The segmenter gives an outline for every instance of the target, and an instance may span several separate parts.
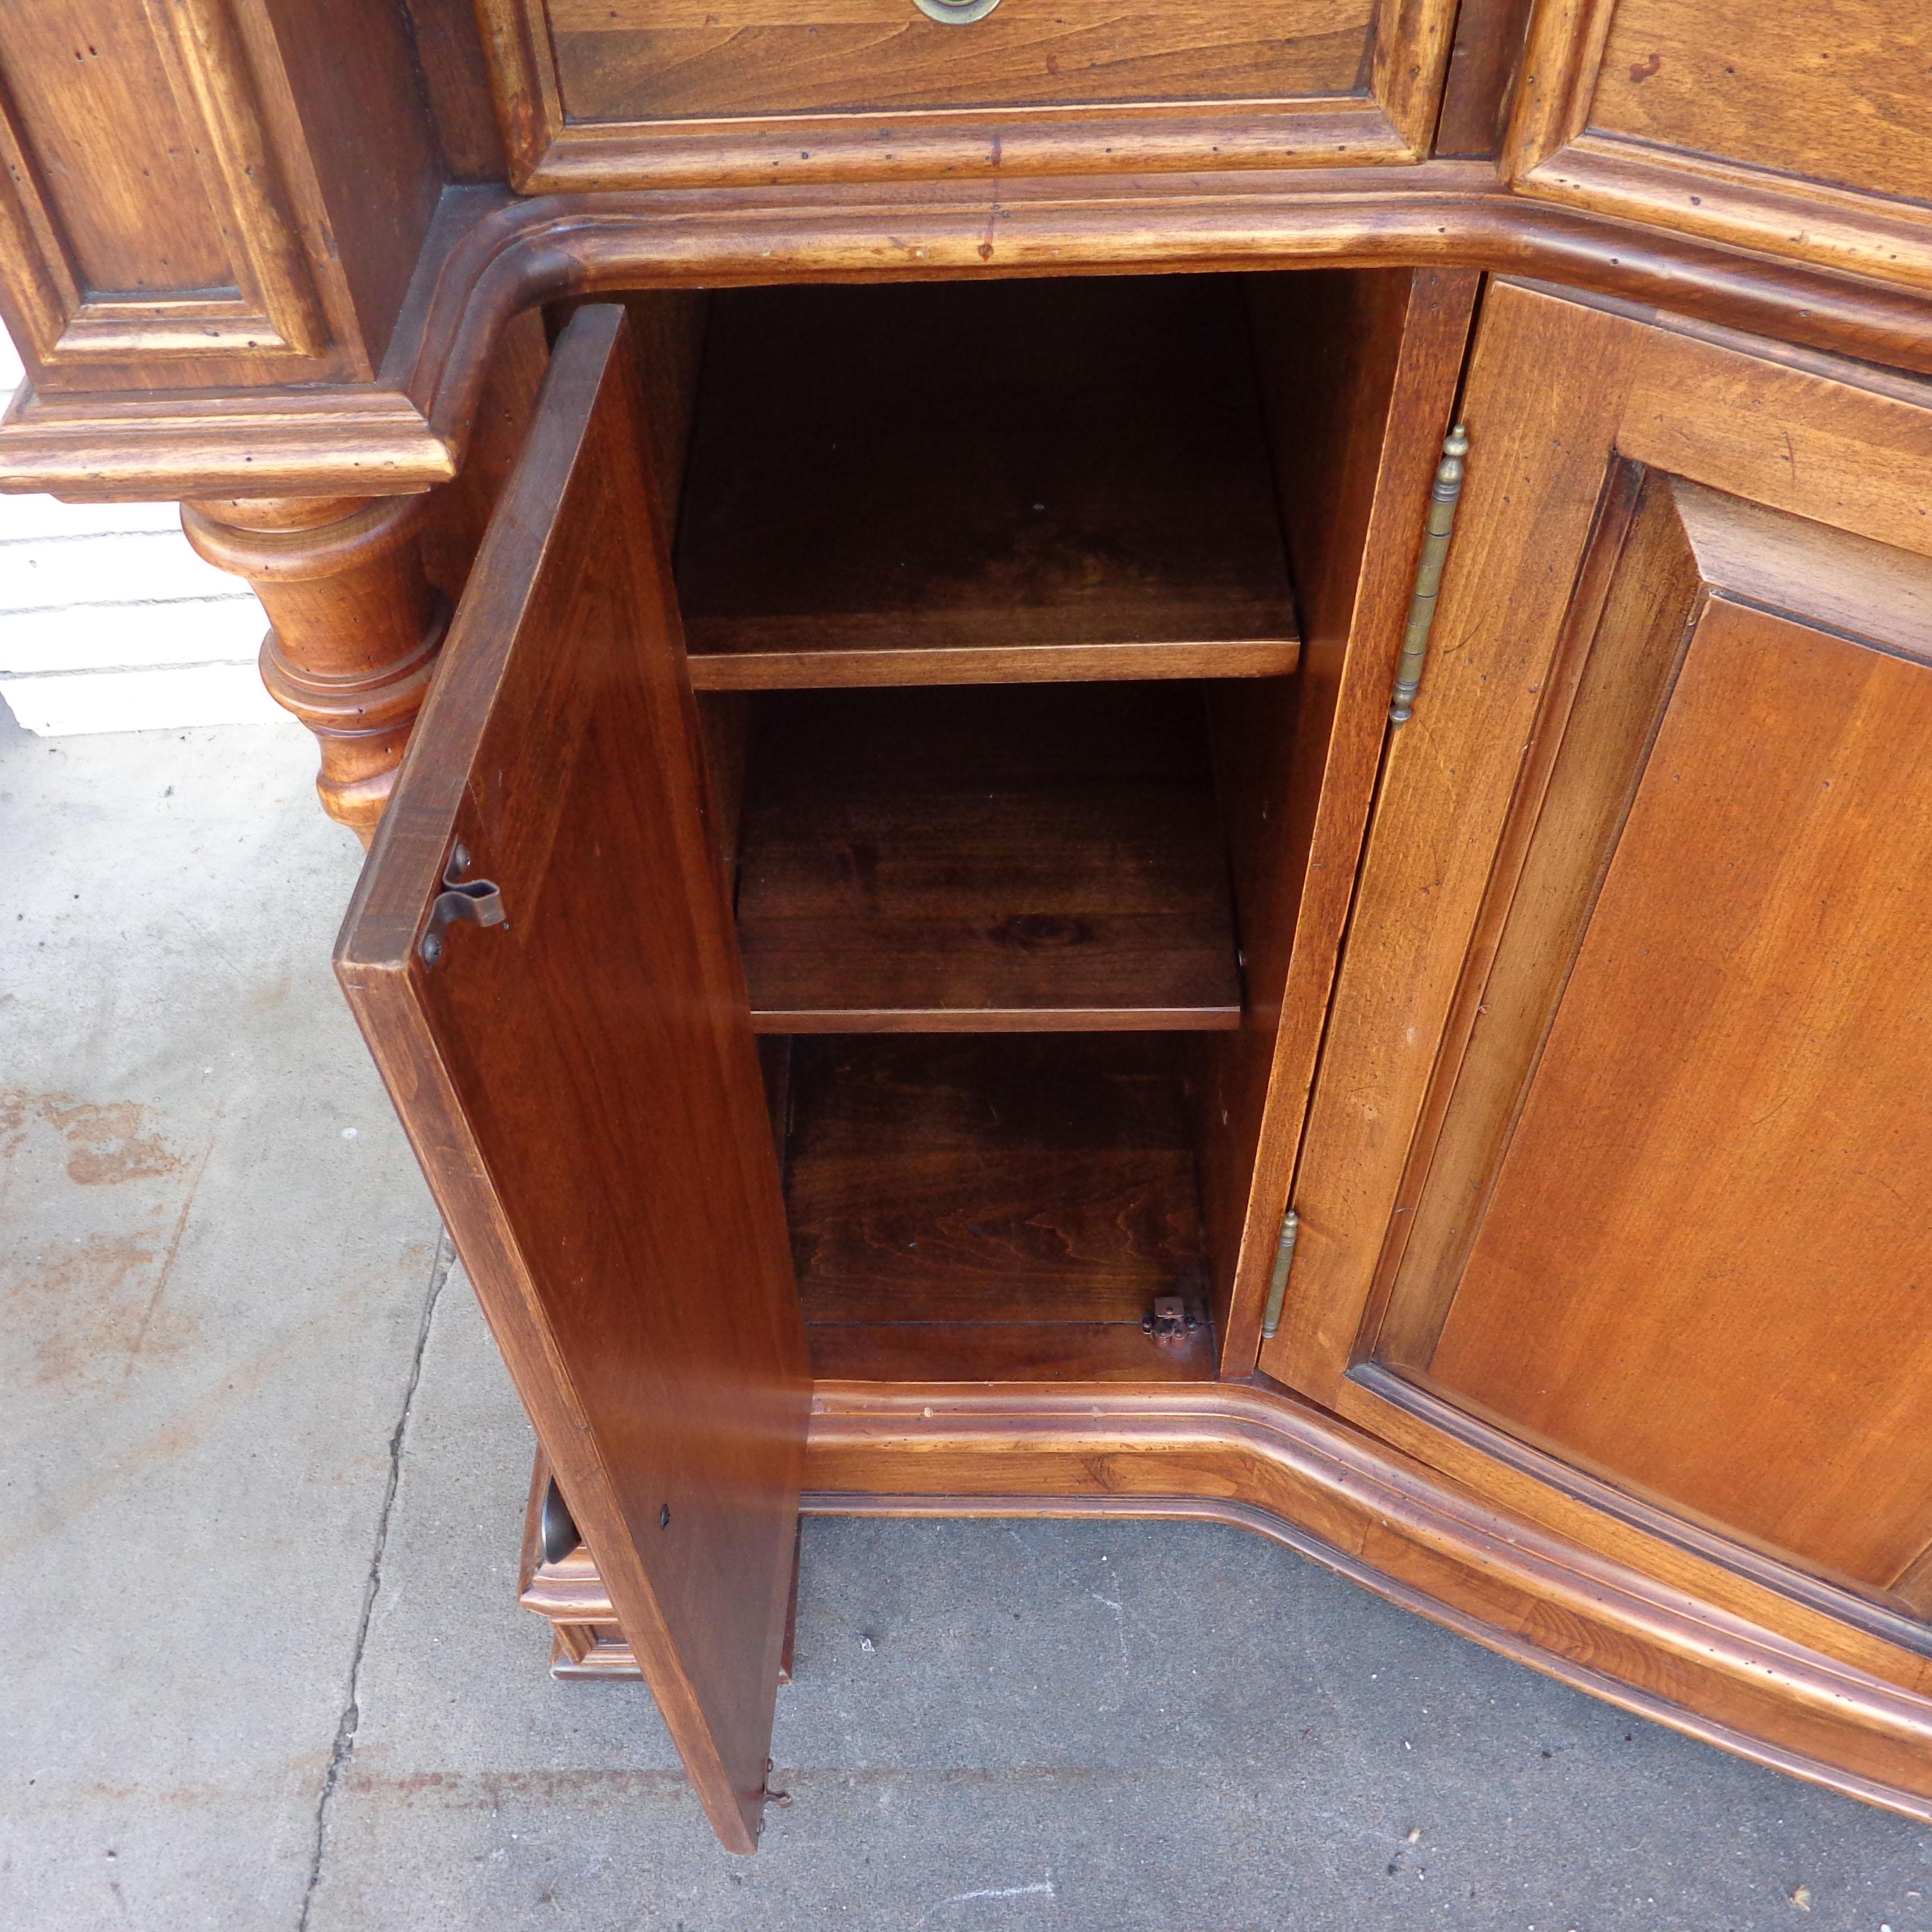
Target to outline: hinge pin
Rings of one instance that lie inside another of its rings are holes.
[[[1285,1216],[1279,1239],[1263,1319],[1262,1332],[1264,1340],[1274,1338],[1282,1318],[1288,1283],[1298,1237],[1299,1214],[1291,1209]]]
[[[1470,444],[1466,428],[1458,424],[1445,440],[1432,489],[1424,538],[1398,665],[1389,722],[1400,726],[1410,718],[1421,676],[1465,474],[1465,461]]]

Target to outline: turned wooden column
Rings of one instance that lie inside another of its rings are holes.
[[[368,843],[382,815],[446,627],[449,605],[425,574],[420,538],[430,498],[418,495],[380,498],[280,498],[184,502],[182,522],[192,547],[206,560],[248,580],[271,620],[260,664],[268,692],[316,735],[321,752],[317,789],[326,810]]]

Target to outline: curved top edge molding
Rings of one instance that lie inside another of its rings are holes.
[[[370,385],[140,397],[20,397],[0,424],[0,489],[128,498],[410,491],[447,480],[460,465],[497,335],[516,314],[547,301],[656,286],[1193,269],[1448,266],[1514,274],[1891,368],[1932,374],[1932,300],[1898,288],[1520,198],[1501,190],[1484,164],[1441,161],[1402,172],[1371,168],[1145,176],[1101,182],[1090,176],[941,182],[888,197],[876,188],[663,190],[516,197],[497,188],[446,190],[380,380]]]

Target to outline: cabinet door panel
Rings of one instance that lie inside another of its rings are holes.
[[[558,341],[523,458],[493,521],[338,948],[340,975],[628,1640],[722,1838],[740,1851],[754,1846],[790,1576],[809,1380],[778,1182],[742,977],[704,825],[697,730],[628,327],[620,308],[580,310]],[[428,922],[456,878],[496,888],[507,923]]]
[[[1932,1608],[1932,1226],[1923,1197],[1932,1158],[1932,529],[1922,514],[1932,466],[1932,391],[1634,316],[1504,284],[1492,292],[1469,380],[1470,484],[1416,717],[1392,739],[1294,1196],[1304,1231],[1285,1319],[1261,1366],[1520,1507],[1528,1480],[1572,1533],[1593,1534],[1576,1500],[1894,1637]],[[1863,438],[1869,460],[1812,473],[1803,457]],[[1684,430],[1663,423],[1658,398],[1673,392]],[[1680,448],[1699,480],[1658,466]]]
[[[1606,850],[1544,847],[1572,833],[1593,798],[1614,812],[1626,794],[1625,774],[1596,751],[1594,713],[1574,721],[1587,777],[1560,760],[1469,1046],[1459,1088],[1520,1048],[1522,1016],[1548,1032],[1499,1143],[1468,1150],[1495,1172],[1486,1196],[1451,1181],[1454,1100],[1410,1258],[1423,1264],[1438,1186],[1462,1196],[1451,1222],[1477,1222],[1437,1340],[1412,1360],[1432,1388],[1553,1450],[1832,1574],[1886,1588],[1908,1568],[1932,1532],[1932,1226],[1919,1207],[1932,1154],[1932,982],[1917,964],[1932,953],[1932,631],[1895,604],[1850,609],[1880,574],[1858,538],[1838,538],[1834,614],[1852,633],[1752,605],[1707,575],[1674,614],[1688,642],[1648,634],[1639,664],[1676,680],[1646,746],[1624,818]],[[1592,884],[1603,880],[1554,1004],[1515,996],[1524,952],[1563,952],[1563,879]],[[1692,532],[1730,509],[1683,485]],[[1792,600],[1822,545],[1790,558]],[[1491,1046],[1491,1020],[1516,1036]]]

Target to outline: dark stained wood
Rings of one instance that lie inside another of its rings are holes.
[[[894,192],[799,195],[778,165],[796,147],[768,146],[748,177],[731,128],[677,132],[688,178],[714,190],[686,204],[694,219],[665,220],[661,204],[600,198],[595,220],[570,196],[524,198],[479,187],[447,190],[430,227],[382,382],[238,389],[158,400],[145,392],[180,380],[130,337],[124,355],[75,359],[62,374],[0,415],[0,490],[51,490],[76,499],[208,497],[334,489],[347,494],[433,487],[455,474],[498,332],[526,308],[578,293],[789,279],[1119,273],[1174,268],[1383,267],[1392,261],[1558,278],[1570,286],[1899,368],[1932,369],[1932,310],[1911,286],[1755,252],[1722,250],[1679,232],[1498,190],[1486,164],[1450,160],[1362,172],[1322,141],[1286,166],[1286,152],[1318,123],[1250,116],[1221,154],[1235,192],[1223,194],[1173,169],[1171,142],[1153,171],[1101,171],[1072,178],[1052,160],[1063,129],[1048,120],[1023,138],[948,132],[946,143],[977,151],[956,167],[927,146],[899,158],[905,184]],[[0,207],[0,300],[38,381],[30,316],[51,302],[40,244]],[[226,360],[210,380],[242,382],[247,368]]]
[[[329,226],[327,256],[346,285],[358,354],[353,374],[368,380],[380,369],[442,188],[441,157],[418,82],[401,8],[392,0],[335,0],[320,8],[304,0],[263,0],[262,10],[272,22],[278,51],[298,92],[301,136],[290,126],[284,146],[302,154]]]
[[[398,10],[388,0],[344,0],[322,10],[284,0],[238,8],[224,0],[36,0],[0,5],[0,278],[7,283],[8,320],[41,392],[144,392],[371,381],[385,352],[442,188],[435,150]]]
[[[490,76],[474,9],[467,0],[402,0],[448,180],[460,183],[499,182],[506,177],[507,160],[491,99]]]
[[[450,603],[429,578],[422,539],[433,505],[424,497],[334,498],[317,496],[183,504],[182,526],[189,542],[203,560],[248,578],[271,620],[260,663],[269,694],[316,736],[320,756],[316,788],[324,808],[368,844],[387,804],[415,718],[424,700],[449,616]],[[446,568],[461,568],[463,559],[446,544],[440,561]]]
[[[1463,1066],[1452,1113],[1448,1082],[1433,1086],[1364,1328],[1376,1330],[1386,1360],[1424,1360],[1436,1337],[1491,1171],[1486,1156],[1514,1110],[1598,883],[1598,861],[1628,806],[1630,776],[1676,669],[1697,577],[1665,480],[1623,463],[1613,465],[1574,588],[1510,815],[1492,860],[1489,903],[1471,940],[1462,982],[1442,1035],[1444,1063],[1460,1058],[1480,1022],[1484,1049]],[[1580,707],[1589,724],[1566,737],[1559,722]],[[1537,916],[1512,924],[1508,908],[1519,895]],[[1434,1166],[1426,1205],[1418,1216],[1417,1196]],[[1390,1298],[1398,1268],[1409,1274],[1401,1294]]]
[[[757,1056],[702,809],[697,727],[669,585],[668,532],[641,449],[640,389],[621,309],[582,310],[557,343],[527,448],[477,562],[446,663],[346,923],[338,968],[571,1508],[716,1830],[734,1850],[754,1847],[790,1578],[807,1368]],[[452,926],[441,962],[426,967],[417,944],[457,839],[507,909],[506,926]]]
[[[642,433],[646,437],[657,489],[675,544],[699,394],[699,381],[706,337],[710,297],[700,290],[652,290],[628,296],[626,301],[644,394]]]
[[[817,1374],[947,1379],[1158,1378],[1212,1372],[1184,1042],[1169,1035],[801,1038],[792,1059],[785,1186],[794,1259]],[[1184,1346],[1155,1343],[1140,1327],[1157,1296],[1182,1296],[1202,1324]]]
[[[1139,1323],[1155,1293],[1202,1293],[1191,1136],[1180,1042],[1163,1035],[989,1037],[932,1036],[801,1039],[795,1054],[786,1193],[800,1294],[808,1322],[1000,1322],[1026,1318]]]
[[[1492,290],[1466,404],[1475,452],[1437,628],[1458,646],[1433,656],[1414,719],[1392,741],[1296,1192],[1304,1230],[1284,1330],[1262,1366],[1495,1502],[1772,1630],[1865,1656],[1855,1636],[1921,1616],[1931,1517],[1916,1280],[1924,1042],[1907,960],[1924,949],[1906,880],[1924,871],[1919,694],[1932,628],[1932,530],[1923,513],[1932,458],[1932,395],[1910,380],[1695,328],[1687,332],[1508,285]],[[1574,391],[1543,386],[1553,366],[1592,370]],[[1455,773],[1455,811],[1442,812],[1442,773]]]
[[[1017,1322],[992,1324],[922,1322],[813,1324],[808,1330],[814,1373],[822,1382],[1126,1384],[1212,1381],[1216,1371],[1212,1330],[1206,1324],[1180,1342],[1156,1344],[1132,1324]]]
[[[542,316],[533,310],[517,317],[501,338],[479,404],[465,464],[455,480],[432,493],[422,542],[425,571],[433,584],[453,602],[460,597],[488,525],[527,438],[532,410],[549,356]]]
[[[1294,668],[1296,627],[1237,286],[1220,278],[1167,278],[728,292],[716,298],[678,568],[696,683],[709,688],[1274,674]]]
[[[1104,685],[770,694],[762,699],[751,754],[738,874],[737,925],[755,1025],[766,1032],[1212,1028],[1236,1024],[1241,1000],[1227,885],[1198,688],[1184,685]]]
[[[1835,0],[1827,31],[1805,0],[1760,0],[1743,23],[1719,0],[1549,0],[1537,10],[1502,165],[1516,190],[1669,230],[1924,287],[1932,270],[1932,98],[1924,84],[1932,32],[1920,0]]]
[[[1061,173],[1420,162],[1437,120],[1456,0],[1216,0],[1121,14],[1098,0],[1064,0],[1049,11],[1010,4],[968,26],[934,24],[898,0],[725,0],[722,6],[604,0],[482,0],[478,14],[493,49],[516,188],[525,192],[734,183],[949,178],[1056,167]]]

